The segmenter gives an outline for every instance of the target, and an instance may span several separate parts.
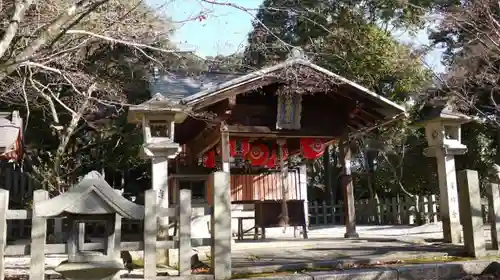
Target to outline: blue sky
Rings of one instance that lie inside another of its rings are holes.
[[[214,56],[218,54],[225,55],[231,54],[243,49],[246,43],[247,35],[252,30],[252,16],[255,15],[256,10],[262,2],[262,0],[216,0],[222,3],[226,2],[243,7],[246,11],[241,10],[233,7],[209,4],[203,2],[199,0],[170,0],[164,8],[176,23],[177,27],[173,40],[181,45],[181,49],[194,50],[199,56]],[[396,38],[404,42],[411,43],[417,45],[424,45],[428,43],[426,31],[421,31],[415,37],[405,33],[393,34]],[[442,50],[435,50],[425,57],[426,63],[436,71],[441,72],[445,70],[440,62]],[[205,14],[207,18],[201,21],[197,20],[189,20],[201,14]],[[159,0],[148,0],[154,6]]]

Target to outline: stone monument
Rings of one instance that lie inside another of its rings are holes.
[[[120,255],[120,244],[121,218],[140,220],[144,220],[144,207],[131,202],[118,194],[104,179],[98,172],[92,171],[83,178],[77,185],[72,187],[66,192],[49,200],[34,204],[36,216],[46,218],[67,217],[69,226],[69,232],[67,238],[67,244],[68,260],[56,267],[55,271],[61,274],[64,278],[77,280],[106,279],[114,276],[124,267]],[[106,226],[106,233],[107,237],[104,242],[104,250],[100,252],[86,250],[84,242],[85,228],[85,223],[93,221],[104,221]]]
[[[451,105],[444,102],[440,104],[426,105],[421,112],[423,116],[422,120],[425,125],[425,134],[428,142],[428,146],[424,151],[424,155],[428,157],[435,157],[437,160],[440,196],[440,212],[443,229],[444,241],[448,243],[459,243],[461,239],[462,228],[460,223],[459,206],[457,187],[457,180],[454,155],[464,155],[467,151],[467,147],[461,143],[461,125],[471,121],[470,117],[455,111]]]

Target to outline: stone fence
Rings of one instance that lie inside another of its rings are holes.
[[[127,241],[118,234],[118,240],[115,244],[119,251],[143,251],[144,267],[144,279],[168,279],[172,278],[183,279],[225,279],[231,276],[231,263],[230,259],[231,247],[230,221],[225,220],[225,209],[230,207],[229,202],[224,203],[226,198],[213,197],[218,204],[208,211],[212,212],[211,237],[204,240],[195,240],[206,245],[212,244],[211,275],[191,275],[191,261],[192,253],[191,227],[193,211],[198,213],[200,209],[191,208],[191,190],[182,189],[179,193],[180,206],[168,208],[160,208],[156,203],[157,193],[153,190],[148,190],[145,194],[144,216],[142,240],[136,241]],[[36,216],[33,210],[13,210],[8,208],[9,196],[9,191],[0,188],[0,280],[5,280],[5,257],[30,255],[30,264],[29,279],[45,279],[45,257],[49,254],[68,254],[68,244],[62,243],[51,244],[47,236],[47,223],[49,219]],[[178,276],[157,277],[157,250],[164,249],[178,249]],[[7,244],[7,222],[13,220],[31,220],[31,239],[28,244]],[[168,217],[175,217],[179,224],[177,233],[172,240],[158,240],[158,217]],[[89,242],[82,237],[78,242],[82,251],[102,251],[106,247],[106,242]],[[222,172],[216,172],[213,177],[214,185],[227,190],[229,181],[226,174]],[[41,202],[48,199],[48,193],[44,190],[36,190],[34,194],[34,204]],[[116,222],[119,229],[123,219],[117,218]]]

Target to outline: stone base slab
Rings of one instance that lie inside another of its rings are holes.
[[[427,280],[431,279],[448,280],[454,280],[459,279],[468,275],[480,275],[492,261],[468,261],[466,262],[457,262],[414,265],[407,265],[399,267],[388,268],[360,269],[304,272],[287,275],[280,275],[261,277],[252,277],[247,279],[257,280],[259,279],[274,280],[282,279],[293,280],[350,280],[354,279],[359,280]],[[298,264],[293,264],[294,268],[290,267],[290,269],[299,269]],[[287,264],[281,267],[282,271],[287,269]],[[245,268],[245,274],[252,274],[249,270]],[[238,273],[238,269],[234,269],[232,273]],[[262,271],[262,268],[254,268],[258,271]],[[333,269],[337,264],[331,263]]]

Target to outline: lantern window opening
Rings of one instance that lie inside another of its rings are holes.
[[[456,141],[460,142],[460,127],[455,125],[444,125],[444,132],[445,140],[448,141],[453,140],[451,141]]]
[[[151,137],[158,138],[171,138],[171,124],[169,121],[165,120],[149,120],[149,125],[151,132]]]

